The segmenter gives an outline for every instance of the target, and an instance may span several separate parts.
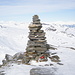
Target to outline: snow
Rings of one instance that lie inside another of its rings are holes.
[[[24,74],[29,75],[30,75],[30,70],[34,67],[36,66],[25,65],[23,64],[18,65],[16,64],[11,64],[11,67],[10,65],[6,65],[8,66],[6,67],[1,68],[5,70],[3,73],[6,75],[16,75],[14,74],[19,75],[26,75]],[[9,66],[10,66],[10,67],[9,68]]]
[[[74,71],[75,67],[75,62],[74,64],[75,60],[75,51],[70,49],[59,47],[61,48],[58,48],[57,54],[58,54],[61,59],[61,60],[64,65],[62,66],[57,65],[58,69],[58,75],[66,75],[64,74],[69,75],[74,75],[75,73]]]
[[[11,22],[4,22],[2,23],[1,21],[0,26],[1,24],[2,28],[0,28],[0,49],[1,57],[3,58],[0,58],[0,62],[1,64],[1,60],[4,59],[4,55],[7,54],[13,55],[14,54],[18,52],[25,51],[26,43],[27,45],[27,40],[26,40],[28,36],[29,35],[25,35],[28,34],[28,28],[27,30],[28,24],[23,23],[19,24],[19,22],[16,26],[15,24],[17,23]]]
[[[72,22],[68,23],[62,23],[63,22],[59,23],[50,23],[48,24],[47,22],[47,25],[43,25],[43,28],[41,28],[45,30],[48,44],[50,44],[57,48],[57,50],[51,50],[49,51],[55,53],[53,52],[57,53],[55,54],[59,56],[61,61],[60,63],[64,64],[63,65],[59,65],[59,64],[55,62],[51,62],[50,58],[47,62],[41,62],[31,61],[30,64],[32,65],[18,64],[14,64],[8,65],[4,67],[0,68],[0,72],[1,71],[3,70],[5,74],[6,75],[30,75],[30,70],[33,68],[38,67],[42,67],[49,68],[53,67],[57,69],[55,73],[55,75],[75,75],[75,51],[74,49],[70,49],[72,48],[70,47],[75,48],[75,27],[71,28],[73,27],[70,27],[66,26],[67,25],[75,24],[74,22],[70,23]],[[25,49],[27,44],[28,38],[28,34],[29,30],[28,27],[29,23],[23,23],[15,22],[9,21],[11,22],[0,22],[0,54],[1,52],[0,57],[0,64],[2,64],[2,60],[4,59],[6,53],[7,54],[13,55],[18,52],[25,52]],[[48,29],[52,28],[50,29],[56,29],[56,31],[48,30]],[[53,64],[53,66],[45,66],[46,64],[48,65]],[[66,25],[64,26],[64,24]]]

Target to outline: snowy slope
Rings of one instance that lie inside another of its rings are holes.
[[[71,28],[63,25],[57,24],[51,24],[46,26],[45,24],[44,28],[46,32],[47,36],[47,39],[50,44],[57,46],[70,47],[75,47],[75,40],[74,42],[75,36],[75,27]],[[52,29],[53,29],[53,30],[52,31]],[[49,40],[50,40],[50,41],[49,42]]]
[[[43,23],[43,28],[41,28],[45,30],[48,44],[52,45],[58,49],[56,50],[50,50],[50,52],[57,53],[57,54],[60,58],[61,62],[63,65],[58,65],[58,63],[51,62],[49,59],[49,61],[44,63],[38,63],[34,62],[30,63],[33,65],[37,65],[37,66],[35,66],[36,68],[39,65],[42,65],[42,67],[45,67],[44,64],[52,64],[50,63],[54,64],[53,67],[57,68],[57,72],[56,70],[55,75],[75,75],[74,68],[75,70],[75,62],[74,64],[75,60],[75,27],[66,26],[69,24],[64,25],[64,24],[53,23],[47,24]],[[14,55],[15,53],[20,52],[24,52],[27,44],[28,38],[28,31],[29,33],[28,26],[30,24],[26,23],[10,22],[0,22],[0,54],[1,52],[0,57],[0,65],[3,58],[4,60],[5,54],[7,54]],[[12,66],[8,68],[9,67],[4,67],[1,69],[0,70],[4,70],[4,73],[6,73],[6,75],[15,75],[15,74],[18,75],[29,75],[29,72],[31,68],[33,68],[35,67],[33,66],[21,65],[13,64],[13,66]],[[47,66],[46,68],[51,68],[51,66]],[[21,70],[22,69],[24,70]],[[10,73],[11,71],[11,74]]]
[[[4,58],[5,54],[11,54],[12,55],[16,53],[21,51],[25,51],[25,49],[27,42],[27,38],[28,34],[27,36],[28,32],[28,28],[27,30],[28,24],[22,23],[18,24],[20,23],[17,24],[12,22],[6,22],[8,23],[2,22],[4,23],[0,23],[0,49],[1,55],[2,57],[0,59],[2,59]],[[1,60],[0,61],[1,64]]]

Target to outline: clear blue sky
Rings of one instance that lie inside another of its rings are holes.
[[[22,21],[24,22],[28,22],[32,20],[32,16],[36,14],[39,15],[39,16],[41,20],[46,22],[57,21],[75,21],[75,0],[0,0],[0,21],[19,21],[23,22]]]

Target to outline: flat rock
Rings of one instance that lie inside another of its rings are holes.
[[[54,73],[54,69],[41,68],[34,68],[30,70],[30,75],[56,75]]]

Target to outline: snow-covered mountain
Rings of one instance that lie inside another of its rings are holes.
[[[55,63],[50,61],[46,62],[49,64],[51,63],[55,64],[52,66],[55,67],[57,68],[56,75],[75,75],[74,68],[75,70],[75,62],[74,64],[75,60],[75,24],[66,24],[50,23],[43,23],[43,28],[41,29],[45,30],[48,44],[50,44],[52,46],[57,48],[57,50],[50,50],[50,52],[57,53],[55,54],[59,55],[61,62],[64,65],[58,65],[58,63]],[[0,54],[1,52],[0,57],[0,63],[1,65],[3,58],[4,60],[5,54],[7,54],[14,55],[15,53],[20,52],[24,52],[27,44],[28,38],[28,31],[29,33],[28,25],[30,24],[26,23],[10,22],[0,22]],[[12,66],[10,67],[11,69],[5,69],[4,68],[6,75],[14,75],[18,72],[20,71],[20,73],[17,74],[19,75],[25,75],[25,72],[26,74],[27,75],[28,75],[30,74],[26,72],[30,72],[29,71],[30,69],[34,67],[35,66],[19,65],[15,65],[14,63],[13,69]],[[43,64],[45,63],[35,63],[35,62],[31,65],[36,65]],[[51,66],[48,66],[48,68],[51,67]],[[21,69],[25,69],[23,70],[21,71]],[[13,70],[14,67],[15,70]],[[16,69],[17,71],[17,72],[15,71]],[[45,67],[44,65],[43,67]],[[11,70],[11,74],[10,73]]]
[[[75,26],[74,28],[75,25],[72,25],[74,27],[69,27],[70,25],[58,24],[48,24],[50,25],[45,25],[44,28],[46,32],[47,36],[47,39],[50,44],[57,46],[70,47],[75,47],[75,40],[74,42],[75,36]],[[49,40],[50,40],[50,41],[49,42]]]

